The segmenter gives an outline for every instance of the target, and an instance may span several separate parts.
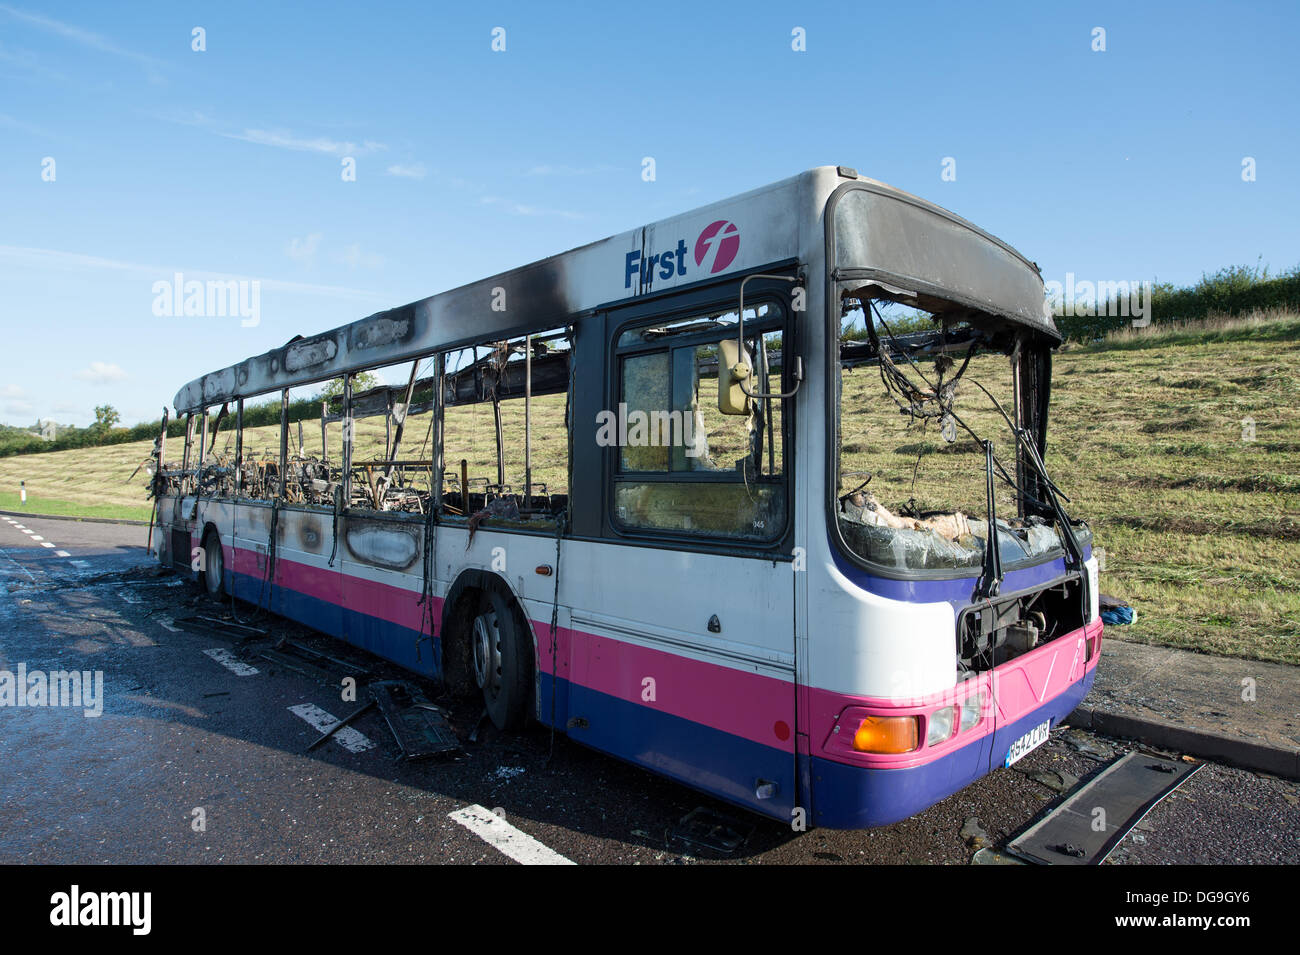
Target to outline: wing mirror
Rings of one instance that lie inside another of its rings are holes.
[[[751,389],[747,384],[755,378],[752,359],[744,345],[744,287],[749,280],[762,278],[797,283],[801,277],[761,274],[754,274],[745,277],[740,283],[737,340],[724,340],[719,343],[718,408],[721,413],[729,415],[748,415],[752,409],[752,399],[788,399],[796,395],[804,378],[801,358],[793,355],[791,363],[791,376],[795,386],[788,392],[769,393]]]

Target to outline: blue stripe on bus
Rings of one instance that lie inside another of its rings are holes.
[[[728,802],[789,823],[795,802],[794,781],[794,752],[780,750],[641,704],[632,702],[556,678],[556,727],[563,730],[569,721],[568,713],[586,723],[566,730],[569,739],[673,779]],[[538,684],[539,710],[543,723],[549,722],[552,676],[543,673]],[[759,800],[754,793],[759,779],[776,783],[778,789],[772,798]],[[562,703],[569,701],[567,714]]]
[[[340,639],[431,679],[438,679],[440,675],[437,662],[441,648],[425,634],[421,636],[416,630],[355,611],[283,586],[264,587],[261,577],[227,572],[234,578],[237,597],[255,604],[261,599],[264,606],[270,600],[270,611]]]
[[[969,577],[942,579],[896,579],[875,575],[861,568],[844,557],[832,541],[831,551],[836,568],[856,585],[874,594],[891,599],[916,603],[948,602],[958,606],[966,606],[971,602],[979,577],[978,572]],[[1005,594],[1042,585],[1058,578],[1066,572],[1064,557],[1023,569],[1006,571],[1000,590]],[[1091,548],[1085,548],[1085,560],[1091,556]]]

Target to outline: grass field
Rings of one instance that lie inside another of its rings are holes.
[[[1300,663],[1300,381],[1300,316],[1277,316],[1121,333],[1089,347],[1067,347],[1055,357],[1047,465],[1059,485],[1073,500],[1069,512],[1089,520],[1106,557],[1102,591],[1130,601],[1138,611],[1137,625],[1110,630],[1125,639],[1273,661]],[[904,434],[901,415],[885,410],[878,374],[864,367],[845,376],[844,469],[873,473],[872,491],[891,508],[913,496],[922,507],[962,506],[982,515],[982,455],[966,434],[949,446],[933,427]],[[149,441],[94,449],[0,458],[0,509],[16,509],[18,480],[27,480],[28,511],[149,518],[143,470],[129,486],[125,480],[150,451]],[[447,464],[469,458],[471,476],[496,476],[491,406],[483,405],[448,412]],[[563,431],[563,396],[534,401],[533,474],[553,491],[565,489],[567,454]],[[523,484],[522,402],[503,402],[508,482]],[[979,434],[993,434],[994,414],[981,394],[962,388],[957,408]],[[385,435],[381,418],[359,421],[357,460],[381,456]],[[968,372],[996,394],[1006,377],[1005,362],[979,357]],[[428,416],[409,422],[405,444],[411,456],[427,457]],[[276,453],[277,439],[271,428],[246,432],[246,448]],[[303,423],[306,451],[320,453],[320,426]],[[338,425],[331,426],[330,447],[338,453]],[[1002,514],[1013,513],[1010,497],[998,499]],[[170,440],[169,455],[179,454],[181,441]]]

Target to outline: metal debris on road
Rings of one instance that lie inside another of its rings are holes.
[[[1077,787],[1054,809],[1007,842],[1007,850],[1029,861],[1044,864],[1100,864],[1151,809],[1200,769],[1201,764],[1193,765],[1136,750],[1116,760],[1087,783]]]
[[[704,807],[697,807],[681,819],[670,835],[673,839],[710,849],[723,854],[730,854],[744,844],[754,830],[754,826]]]
[[[373,701],[378,705],[401,751],[401,758],[409,760],[425,758],[460,751],[460,744],[442,710],[432,705],[418,688],[405,681],[379,681],[369,685],[368,689]]]
[[[375,701],[372,699],[361,706],[348,715],[327,728],[322,735],[310,744],[304,752],[310,752],[320,745],[328,740],[337,732],[376,705]]]

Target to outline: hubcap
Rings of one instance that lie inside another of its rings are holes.
[[[489,695],[495,697],[501,687],[501,647],[499,630],[495,611],[487,610],[475,619],[473,630],[473,659],[476,684]]]

